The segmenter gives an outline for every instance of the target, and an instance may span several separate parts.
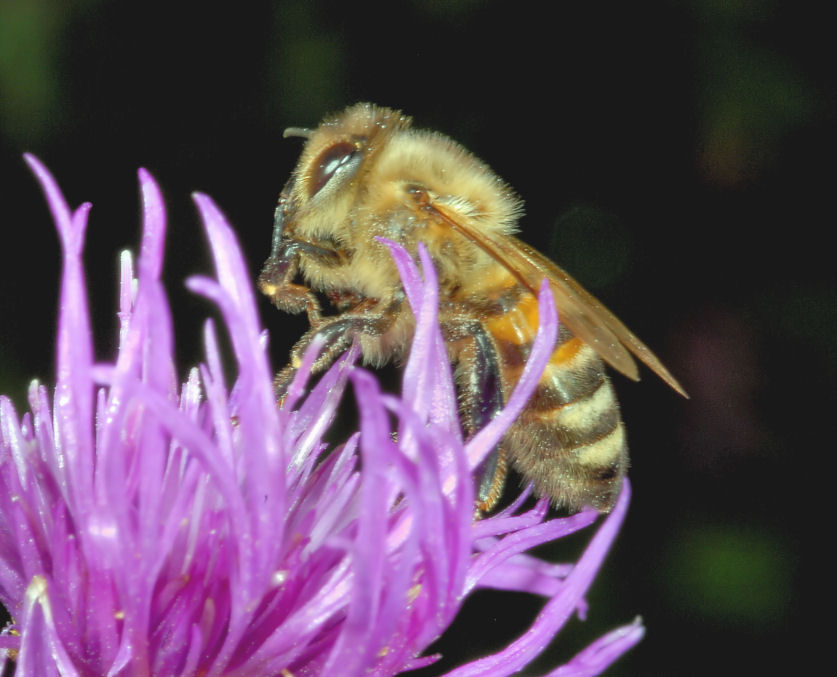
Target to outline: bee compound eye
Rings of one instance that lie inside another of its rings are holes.
[[[317,194],[331,179],[337,172],[353,164],[359,153],[357,146],[353,143],[344,141],[335,144],[324,150],[313,164],[314,169],[311,175],[310,192],[311,197]]]

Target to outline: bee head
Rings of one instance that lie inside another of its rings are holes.
[[[399,112],[365,103],[352,106],[337,116],[327,117],[316,129],[290,128],[285,131],[285,136],[300,136],[307,140],[297,165],[280,198],[276,214],[275,229],[280,231],[283,238],[298,239],[314,243],[349,245],[352,213],[364,184],[364,176],[379,150],[394,132],[409,127],[411,120]]]

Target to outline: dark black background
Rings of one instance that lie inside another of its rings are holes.
[[[186,292],[181,281],[190,274],[211,272],[206,245],[189,193],[199,189],[214,197],[236,228],[254,278],[268,252],[273,205],[299,151],[299,141],[281,139],[285,126],[314,126],[322,116],[362,99],[403,109],[422,125],[448,133],[491,164],[527,201],[522,236],[570,270],[659,352],[693,396],[682,401],[647,371],[639,386],[615,376],[632,442],[634,500],[623,531],[590,594],[589,620],[569,623],[548,657],[528,674],[543,673],[610,628],[642,614],[649,631],[645,640],[609,672],[614,675],[686,675],[797,672],[817,639],[811,612],[824,605],[830,567],[818,566],[819,543],[828,534],[833,470],[835,282],[832,247],[824,234],[833,224],[835,81],[831,26],[813,2],[674,0],[642,3],[418,2],[289,2],[207,3],[0,1],[0,390],[22,405],[30,378],[52,381],[59,256],[56,236],[39,190],[20,157],[25,150],[37,154],[57,176],[70,203],[93,202],[85,252],[99,359],[113,356],[118,251],[138,246],[137,166],[147,167],[165,189],[170,218],[166,270],[183,369],[201,358],[200,326],[210,306]],[[467,607],[444,648],[452,665],[503,646],[525,627],[541,602],[510,595],[482,595]],[[305,325],[260,302],[277,366]],[[575,555],[560,543],[544,554],[559,561]]]

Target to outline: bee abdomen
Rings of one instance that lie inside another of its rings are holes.
[[[537,493],[549,495],[555,505],[575,510],[589,505],[604,512],[611,508],[619,491],[628,462],[626,435],[614,389],[604,371],[604,365],[590,346],[569,338],[560,344],[540,381],[538,388],[532,400],[505,440],[516,468],[533,481]]]

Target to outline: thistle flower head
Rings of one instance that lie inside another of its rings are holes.
[[[399,397],[381,393],[374,376],[353,366],[357,350],[351,350],[311,388],[307,374],[317,347],[308,353],[282,408],[275,406],[265,333],[260,329],[250,278],[231,229],[208,196],[194,195],[215,259],[216,277],[190,279],[189,287],[218,305],[235,356],[236,382],[226,384],[213,322],[204,324],[205,360],[178,385],[171,317],[161,279],[166,218],[159,189],[146,171],[139,172],[145,220],[138,262],[122,255],[118,352],[112,364],[94,364],[82,256],[88,204],[71,212],[50,173],[32,156],[26,158],[44,189],[64,250],[54,391],[34,382],[29,389],[29,411],[20,416],[8,398],[0,396],[0,600],[13,618],[0,635],[0,657],[15,661],[18,675],[389,675],[433,663],[425,649],[446,630],[468,593],[479,587],[512,589],[546,597],[546,604],[528,632],[503,651],[453,670],[454,675],[507,675],[521,669],[544,648],[572,614],[583,609],[583,597],[626,512],[628,486],[576,565],[552,565],[525,554],[526,549],[588,526],[597,516],[591,511],[545,522],[546,502],[520,513],[522,498],[504,511],[475,523],[472,471],[494,447],[530,397],[554,344],[558,324],[548,288],[540,294],[541,327],[523,376],[503,412],[466,444],[461,437],[454,389],[436,314],[438,288],[427,252],[420,251],[421,270],[403,249],[389,242],[418,325]],[[636,622],[604,636],[553,675],[596,675],[643,636]],[[323,439],[348,382],[356,390],[360,430],[328,454]]]

